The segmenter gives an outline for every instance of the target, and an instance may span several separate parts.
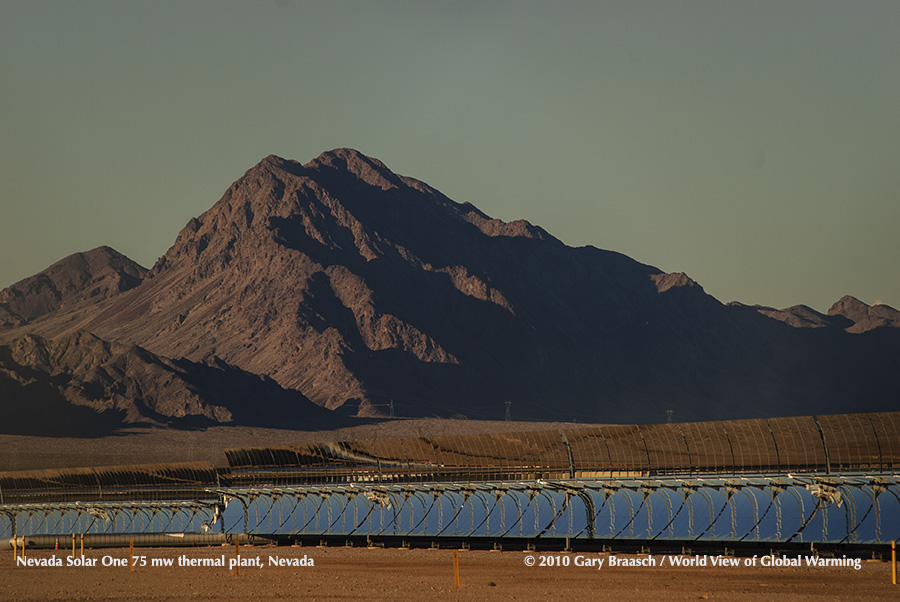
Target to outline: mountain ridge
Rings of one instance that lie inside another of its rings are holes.
[[[14,397],[26,398],[28,403],[0,404],[0,420],[4,433],[97,436],[111,432],[122,426],[173,426],[179,428],[198,428],[222,424],[237,424],[280,428],[286,420],[317,427],[325,427],[340,423],[339,419],[306,400],[297,392],[283,390],[269,379],[241,371],[212,356],[204,363],[160,357],[138,346],[105,341],[85,330],[48,339],[35,335],[25,335],[0,346],[0,391],[5,402]],[[267,404],[257,407],[254,402],[257,395],[267,394]]]
[[[58,306],[27,323],[0,328],[0,344],[30,333],[53,339],[84,330],[103,340],[138,346],[157,356],[201,363],[214,357],[239,370],[271,378],[277,386],[331,410],[346,406],[364,416],[379,415],[392,402],[402,415],[500,417],[504,400],[515,400],[518,415],[525,418],[636,421],[673,406],[681,419],[809,413],[810,403],[825,411],[843,411],[852,404],[896,407],[898,338],[891,311],[845,302],[830,317],[800,306],[784,310],[720,303],[684,273],[668,274],[615,252],[591,247],[570,247],[528,222],[494,220],[469,203],[457,203],[423,182],[393,173],[384,163],[352,149],[334,149],[305,164],[269,155],[245,172],[210,209],[189,221],[163,256],[131,287],[70,309]]]

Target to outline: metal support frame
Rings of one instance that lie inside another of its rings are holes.
[[[449,483],[366,483],[305,486],[207,488],[209,500],[136,502],[108,501],[0,505],[0,535],[7,537],[38,535],[207,532],[215,528],[227,535],[299,537],[306,536],[472,538],[504,538],[643,541],[860,543],[885,544],[900,537],[900,479],[897,475],[833,474],[824,475],[780,476],[759,475],[723,478],[679,477],[645,477]]]

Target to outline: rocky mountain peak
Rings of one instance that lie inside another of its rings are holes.
[[[350,148],[337,148],[323,153],[305,165],[273,155],[266,156],[234,183],[211,209],[188,222],[173,246],[154,268],[152,276],[173,265],[186,262],[205,275],[229,264],[236,258],[254,258],[248,264],[257,265],[261,259],[285,258],[297,250],[317,261],[324,260],[322,253],[340,254],[325,261],[345,263],[347,253],[370,261],[391,251],[432,264],[467,237],[473,239],[467,246],[477,245],[471,225],[487,237],[526,238],[557,241],[542,229],[522,219],[507,223],[490,217],[468,204],[457,204],[423,182],[393,172],[381,161]]]
[[[659,293],[663,293],[674,288],[698,288],[701,292],[703,288],[686,274],[681,271],[676,273],[663,273],[651,275],[651,278],[656,286]]]
[[[119,252],[107,246],[102,246],[88,251],[71,254],[31,277],[22,280],[0,291],[0,327],[14,327],[24,325],[61,308],[70,309],[85,303],[98,302],[135,287],[141,282],[147,270]]]
[[[463,414],[484,418],[503,416],[501,400],[514,400],[521,415],[538,418],[583,416],[606,421],[639,421],[679,402],[683,419],[755,415],[841,411],[853,403],[857,411],[875,411],[896,400],[900,333],[883,327],[874,337],[849,334],[900,322],[897,310],[846,297],[824,317],[801,305],[783,310],[721,305],[685,273],[667,274],[622,255],[592,247],[570,248],[530,222],[495,220],[469,203],[457,203],[420,181],[392,172],[380,160],[341,147],[302,164],[270,154],[241,176],[208,211],[190,220],[153,271],[129,291],[67,313],[63,303],[29,306],[50,314],[22,327],[19,310],[10,328],[0,323],[0,362],[8,360],[9,390],[19,396],[31,372],[56,396],[99,410],[124,411],[133,421],[151,416],[189,417],[217,422],[279,419],[282,411],[314,412],[309,403],[373,416],[395,406],[398,416]],[[90,276],[98,266],[113,263],[109,250],[72,259]],[[47,276],[46,297],[66,288],[64,279]],[[2,344],[29,333],[44,335],[47,345],[33,338],[4,349]],[[73,290],[94,290],[93,275]],[[65,336],[78,328],[100,338]],[[267,413],[275,397],[283,401],[277,412]],[[150,396],[150,382],[160,385]]]
[[[853,323],[850,327],[846,328],[847,332],[856,333],[865,332],[880,327],[900,327],[900,312],[892,307],[884,304],[869,305],[853,296],[847,295],[836,302],[828,311],[828,316],[841,316],[849,320]]]
[[[830,315],[843,315],[846,317],[851,317],[851,315],[856,315],[867,312],[870,306],[856,298],[850,295],[845,295],[831,306],[827,313]]]
[[[316,158],[304,166],[305,169],[316,172],[331,170],[335,172],[351,174],[366,184],[386,190],[404,185],[401,179],[379,160],[368,156],[354,149],[346,148],[338,148],[321,154]]]

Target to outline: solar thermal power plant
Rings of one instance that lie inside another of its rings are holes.
[[[214,468],[208,462],[11,472],[0,473],[0,535],[12,545],[52,546],[71,533],[85,534],[86,546],[157,545],[251,542],[351,545],[448,546],[575,549],[735,548],[881,550],[900,537],[900,412],[706,422],[570,428],[556,430],[364,440],[225,450],[228,468]]]

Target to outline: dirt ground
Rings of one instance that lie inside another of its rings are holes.
[[[231,448],[277,446],[316,442],[480,433],[554,429],[586,425],[570,423],[483,421],[426,418],[385,421],[328,431],[300,431],[232,426],[213,427],[196,431],[156,428],[129,428],[110,436],[95,438],[52,437],[0,434],[0,471],[30,470],[55,468],[206,461],[215,466],[228,466],[223,449]]]
[[[452,550],[246,546],[239,549],[243,560],[260,558],[263,567],[243,566],[238,576],[226,567],[178,566],[179,559],[223,559],[226,563],[236,556],[233,546],[201,548],[140,548],[134,554],[146,556],[147,567],[100,567],[104,559],[126,559],[128,549],[86,549],[84,557],[95,560],[97,567],[66,567],[66,558],[72,552],[45,550],[27,552],[26,559],[59,558],[63,567],[16,567],[11,549],[3,549],[0,564],[0,599],[13,601],[112,600],[142,601],[147,600],[315,600],[319,601],[372,600],[608,600],[616,602],[662,600],[727,600],[731,601],[812,600],[898,600],[900,586],[892,586],[889,562],[862,561],[860,571],[849,567],[810,568],[716,567],[673,568],[668,566],[596,568],[575,566],[576,560],[608,558],[609,554],[558,554],[526,552],[459,551],[460,589],[455,589]],[[540,556],[568,557],[569,566],[526,566],[529,555],[540,565]],[[313,566],[268,566],[270,556],[286,560],[312,560]],[[173,566],[151,566],[162,559],[172,559]],[[643,559],[647,556],[616,555],[620,559]]]

